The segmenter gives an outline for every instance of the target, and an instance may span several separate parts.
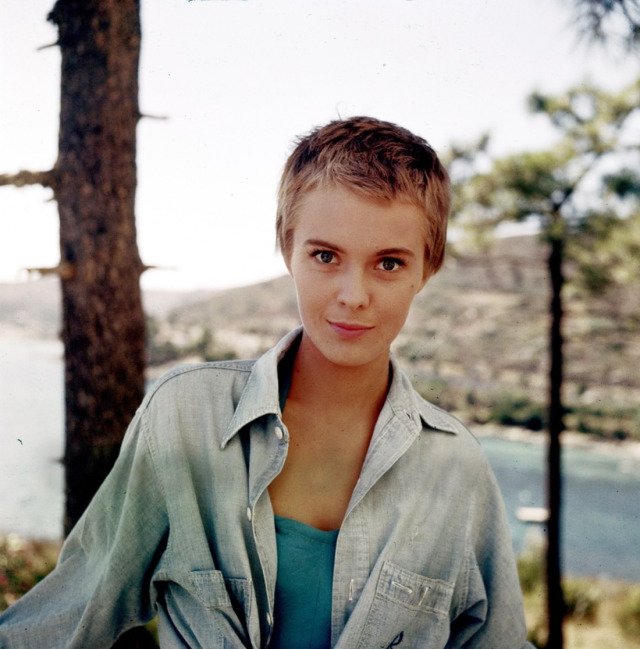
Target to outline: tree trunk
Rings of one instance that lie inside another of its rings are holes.
[[[63,319],[62,335],[65,351],[65,410],[66,414],[64,535],[76,524],[115,461],[125,431],[144,394],[145,327],[139,280],[143,269],[137,248],[135,224],[136,158],[136,127],[139,119],[138,96],[138,73],[141,33],[139,0],[58,0],[48,18],[57,25],[62,59],[59,152],[54,171],[54,193],[59,206]],[[157,646],[144,627],[123,634],[115,645],[121,649]]]
[[[548,649],[563,649],[564,600],[561,582],[561,560],[560,555],[562,482],[560,437],[563,430],[563,414],[562,394],[563,372],[563,343],[561,326],[563,317],[562,292],[564,281],[563,272],[564,240],[563,236],[553,234],[551,238],[551,248],[548,262],[552,291],[550,310],[551,314],[550,349],[550,391],[549,414],[548,479],[548,502],[549,518],[548,522],[546,570],[547,584]]]
[[[57,25],[62,59],[59,153],[55,168],[54,194],[59,206],[61,265],[67,271],[61,275],[63,310],[62,336],[65,352],[66,445],[65,450],[66,497],[64,527],[66,535],[80,517],[116,459],[123,435],[144,393],[144,320],[139,283],[142,267],[137,248],[134,209],[136,182],[136,127],[138,120],[138,68],[140,45],[139,0],[58,0],[48,18]]]

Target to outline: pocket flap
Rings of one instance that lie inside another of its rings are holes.
[[[442,614],[448,614],[453,592],[453,585],[442,580],[433,579],[404,569],[388,561],[383,566],[377,587],[377,595],[413,610],[423,609]]]
[[[230,598],[226,588],[224,577],[220,571],[216,570],[203,570],[189,572],[189,578],[194,589],[194,593],[206,608],[231,608],[232,606]]]

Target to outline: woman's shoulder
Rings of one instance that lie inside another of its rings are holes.
[[[245,374],[251,372],[255,364],[256,360],[222,360],[218,361],[180,364],[173,367],[166,371],[153,381],[150,387],[150,391],[156,391],[162,388],[166,384],[192,380],[211,380],[215,381],[229,379],[235,373]]]
[[[241,391],[249,378],[255,364],[255,360],[228,360],[200,363],[195,363],[179,365],[167,371],[149,385],[142,407],[147,407],[151,404],[159,401],[166,402],[180,402],[186,400],[190,402],[205,396],[210,399],[225,393]]]
[[[418,394],[418,406],[423,423],[423,435],[430,436],[433,444],[437,448],[438,452],[454,456],[464,465],[468,468],[474,466],[480,469],[486,470],[488,463],[479,441],[470,428],[456,416],[425,399]]]

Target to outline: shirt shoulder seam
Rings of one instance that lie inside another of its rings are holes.
[[[254,360],[240,360],[236,361],[217,361],[178,366],[170,370],[155,381],[146,394],[145,401],[147,402],[166,384],[180,377],[190,373],[212,370],[220,371],[219,370],[235,372],[242,374],[249,374],[252,372],[255,362]]]

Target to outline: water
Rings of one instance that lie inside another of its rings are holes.
[[[63,451],[63,377],[61,344],[53,341],[0,340],[0,532],[44,538],[60,538],[62,528],[63,472],[60,461]],[[564,449],[565,487],[563,530],[563,564],[567,573],[575,575],[599,575],[640,581],[640,463],[580,448]],[[481,443],[492,465],[504,496],[516,551],[520,552],[531,540],[542,536],[542,526],[522,523],[514,515],[519,506],[545,506],[545,445],[482,437]]]
[[[0,340],[0,531],[45,538],[59,538],[62,533],[63,489],[63,429],[64,423],[62,345],[56,341]]]
[[[598,575],[640,581],[640,461],[599,453],[589,449],[568,447],[563,450],[564,486],[562,537],[563,568],[569,575]],[[529,543],[541,539],[544,529],[541,525],[520,522],[514,514],[519,506],[546,506],[546,444],[517,442],[491,438],[481,438],[482,445],[491,463],[501,488],[507,509],[515,549],[518,553]]]

